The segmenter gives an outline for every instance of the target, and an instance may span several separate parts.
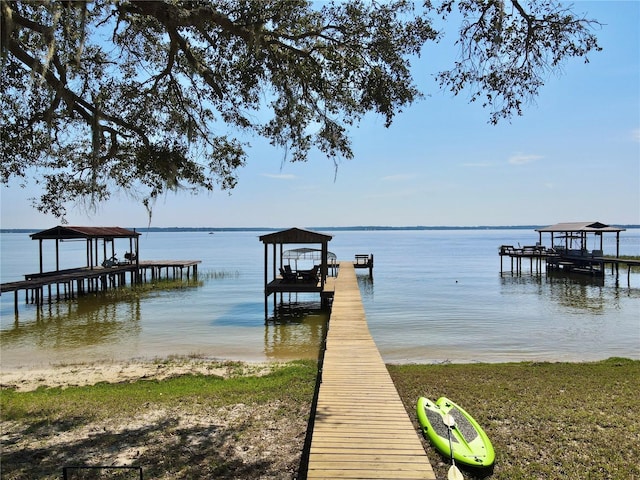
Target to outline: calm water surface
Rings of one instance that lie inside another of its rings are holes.
[[[341,260],[352,260],[356,253],[374,253],[375,261],[373,281],[363,270],[357,273],[370,330],[386,362],[484,362],[538,360],[593,360],[616,356],[640,358],[640,274],[633,272],[628,283],[626,269],[599,282],[587,277],[570,278],[544,274],[500,275],[499,245],[535,244],[537,233],[532,230],[494,229],[488,230],[370,231],[326,232],[334,236],[328,247]],[[141,259],[201,259],[199,285],[169,291],[157,290],[133,300],[114,302],[90,295],[75,301],[46,304],[41,308],[25,304],[21,294],[19,318],[14,318],[13,294],[2,295],[0,332],[2,368],[64,363],[145,358],[195,354],[221,358],[253,361],[316,358],[326,316],[317,311],[318,296],[286,296],[294,304],[285,321],[265,323],[263,288],[263,245],[257,238],[265,232],[149,232],[140,236]],[[22,279],[24,274],[38,271],[38,244],[23,233],[1,233],[1,282]],[[64,242],[60,247],[61,268],[81,267],[85,253],[84,242]],[[621,234],[621,254],[640,255],[640,229],[630,229]],[[45,242],[45,270],[54,269],[54,242]],[[605,237],[605,254],[615,252],[615,236]],[[128,244],[116,249],[122,259]]]

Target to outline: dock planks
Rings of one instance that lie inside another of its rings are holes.
[[[309,456],[307,479],[436,479],[416,430],[406,411],[369,331],[354,268],[352,262],[342,262],[336,284],[322,370],[322,382],[319,389]]]
[[[48,289],[50,303],[54,298],[52,288],[58,289],[55,295],[56,300],[63,298],[70,299],[87,292],[105,290],[113,286],[126,284],[125,274],[130,272],[132,285],[135,281],[134,276],[138,276],[140,280],[146,281],[146,271],[150,270],[152,279],[161,278],[163,269],[167,272],[165,277],[169,278],[169,270],[173,271],[173,279],[182,278],[184,269],[186,269],[186,275],[189,280],[192,273],[196,279],[199,260],[153,260],[134,263],[124,263],[109,267],[96,266],[92,267],[84,267],[46,272],[26,274],[24,280],[9,282],[0,284],[0,294],[14,292],[14,314],[18,316],[18,294],[22,289],[26,294],[28,304],[30,291],[33,304],[42,305],[45,299],[44,288]]]

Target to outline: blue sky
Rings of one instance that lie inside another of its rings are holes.
[[[439,44],[430,45],[413,64],[416,82],[427,96],[397,116],[391,128],[385,129],[383,119],[372,115],[351,130],[355,158],[340,162],[336,172],[333,162],[314,150],[306,163],[293,164],[282,162],[285,154],[257,138],[252,139],[246,168],[240,169],[238,186],[230,193],[169,193],[155,203],[151,225],[158,227],[307,227],[377,225],[400,226],[450,226],[551,224],[564,221],[599,221],[610,224],[640,224],[640,1],[577,1],[573,9],[605,24],[597,33],[604,51],[591,54],[587,65],[577,58],[564,64],[562,73],[550,75],[536,100],[526,108],[524,115],[492,127],[488,122],[490,112],[477,104],[469,104],[464,93],[457,97],[438,89],[432,75],[454,62],[457,52],[451,45],[454,31]],[[121,194],[92,213],[77,207],[67,216],[70,225],[92,225],[147,226],[148,220],[145,208]],[[1,188],[1,228],[48,228],[60,223],[56,218],[36,213],[27,200],[35,192],[13,186]]]

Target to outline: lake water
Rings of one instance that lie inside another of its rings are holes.
[[[341,260],[353,260],[355,254],[375,254],[373,281],[365,270],[356,271],[370,329],[385,362],[484,362],[541,360],[586,361],[618,356],[640,359],[640,273],[632,273],[628,283],[626,268],[597,282],[591,278],[529,273],[528,263],[522,275],[511,275],[509,260],[504,258],[505,273],[500,275],[499,245],[531,245],[538,240],[536,231],[517,229],[454,230],[326,231],[333,236],[328,248]],[[199,259],[199,285],[171,290],[159,290],[132,300],[114,302],[97,295],[43,305],[26,304],[21,292],[18,319],[14,315],[13,294],[1,295],[0,360],[3,368],[67,363],[165,357],[169,355],[202,355],[215,358],[254,361],[316,358],[326,316],[317,311],[319,296],[286,296],[292,308],[284,320],[265,322],[263,287],[264,246],[257,238],[267,232],[245,231],[214,232],[160,232],[143,233],[140,238],[140,255],[142,260],[177,259]],[[23,279],[23,274],[38,272],[38,244],[25,233],[1,233],[1,282]],[[60,247],[61,269],[82,266],[85,256],[85,242],[63,242]],[[640,229],[629,229],[621,234],[620,254],[640,256]],[[45,242],[45,270],[54,269],[54,242]],[[604,254],[615,254],[615,235],[605,235]],[[121,259],[128,244],[116,249]]]

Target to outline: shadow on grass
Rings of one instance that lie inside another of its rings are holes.
[[[282,478],[283,470],[292,469],[291,478],[295,473],[297,459],[287,466],[283,465],[283,459],[276,455],[267,455],[252,444],[250,435],[253,428],[250,422],[239,422],[232,426],[206,425],[181,426],[179,419],[166,417],[136,428],[111,429],[104,424],[91,424],[80,433],[72,434],[68,418],[61,423],[31,425],[23,431],[3,432],[2,478],[7,480],[26,479],[61,479],[64,466],[90,466],[129,465],[142,467],[144,479],[180,478],[197,479]],[[28,443],[37,446],[21,446],[24,434],[41,441]],[[82,419],[75,419],[72,423],[76,425],[89,425]],[[104,478],[95,470],[90,478]]]

